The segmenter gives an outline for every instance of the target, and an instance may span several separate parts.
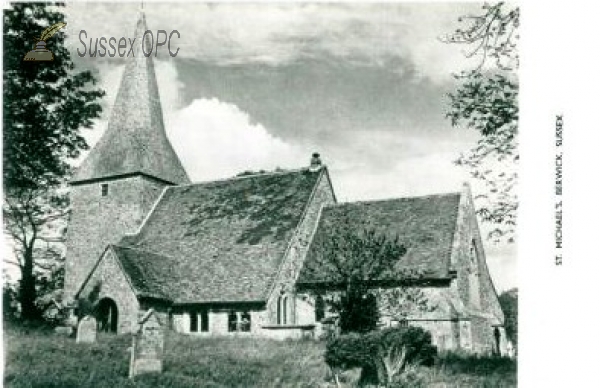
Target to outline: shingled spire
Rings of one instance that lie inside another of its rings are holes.
[[[147,58],[142,51],[142,37],[147,28],[144,12],[140,12],[135,32],[134,52],[129,55],[115,103],[111,115],[107,130],[76,172],[72,184],[87,181],[141,173],[174,184],[189,183],[189,179],[180,161],[166,135],[163,120],[162,111],[153,62],[151,54]],[[148,33],[144,47],[145,51],[149,52],[152,42]]]

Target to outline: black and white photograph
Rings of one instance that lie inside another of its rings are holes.
[[[565,251],[576,239],[568,227],[574,196],[570,184],[570,155],[562,148],[576,132],[565,106],[557,105],[535,125],[522,125],[521,115],[537,97],[521,85],[535,85],[532,39],[527,43],[527,18],[542,18],[539,7],[527,13],[520,2],[84,2],[12,2],[3,4],[3,385],[9,387],[505,387],[554,386],[550,375],[537,379],[526,371],[545,371],[535,354],[548,352],[565,357],[558,345],[578,327],[561,312],[580,285],[569,285],[560,273],[577,259]],[[519,329],[519,308],[542,323],[570,322],[552,346],[553,329],[542,335],[544,323]],[[538,296],[555,281],[565,287],[564,299]],[[521,165],[536,163],[543,158],[544,174]],[[543,215],[533,212],[544,203]]]

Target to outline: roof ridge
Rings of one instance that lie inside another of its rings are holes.
[[[301,172],[310,170],[306,167],[301,168],[292,169],[288,169],[281,171],[267,171],[263,173],[258,173],[240,176],[237,176],[212,180],[207,181],[195,182],[184,184],[171,186],[168,188],[178,188],[194,186],[199,185],[205,185],[223,183],[231,181],[235,181],[259,177],[270,176],[283,175]]]
[[[338,203],[334,205],[328,205],[325,207],[331,208],[336,207],[340,207],[348,205],[377,203],[390,202],[407,199],[422,199],[436,197],[440,197],[456,195],[460,196],[462,193],[458,191],[454,192],[439,193],[422,195],[401,197],[387,198],[379,199],[363,200],[343,202]]]

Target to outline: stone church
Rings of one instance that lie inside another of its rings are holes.
[[[139,314],[153,307],[173,330],[194,335],[252,335],[276,338],[295,338],[317,334],[325,315],[318,294],[329,289],[326,271],[305,271],[306,265],[314,257],[313,242],[328,237],[341,216],[350,217],[358,225],[367,222],[381,232],[399,237],[407,252],[391,270],[385,288],[404,286],[419,288],[435,305],[434,311],[407,313],[403,322],[423,326],[431,330],[435,343],[442,349],[463,349],[476,352],[502,352],[505,346],[504,319],[488,269],[471,196],[467,186],[455,193],[377,201],[338,204],[327,168],[315,154],[310,165],[300,169],[247,175],[210,182],[191,183],[166,134],[152,57],[142,55],[139,44],[134,56],[128,59],[106,132],[78,169],[70,183],[72,212],[67,238],[65,297],[67,301],[89,300],[96,303],[101,329],[125,334],[134,330]],[[402,274],[405,268],[419,270],[424,275],[408,283]],[[136,26],[136,36],[140,37],[147,28],[143,13]],[[381,324],[398,324],[384,316]]]

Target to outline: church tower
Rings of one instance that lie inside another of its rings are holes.
[[[67,249],[65,281],[65,301],[72,299],[108,244],[117,243],[124,234],[135,232],[166,186],[189,183],[189,179],[166,134],[163,121],[161,104],[151,55],[146,57],[142,51],[142,36],[147,29],[145,15],[141,12],[135,31],[135,55],[127,58],[127,62],[106,132],[81,165],[70,182],[72,214],[67,234]],[[147,52],[152,43],[148,34],[145,44]]]

